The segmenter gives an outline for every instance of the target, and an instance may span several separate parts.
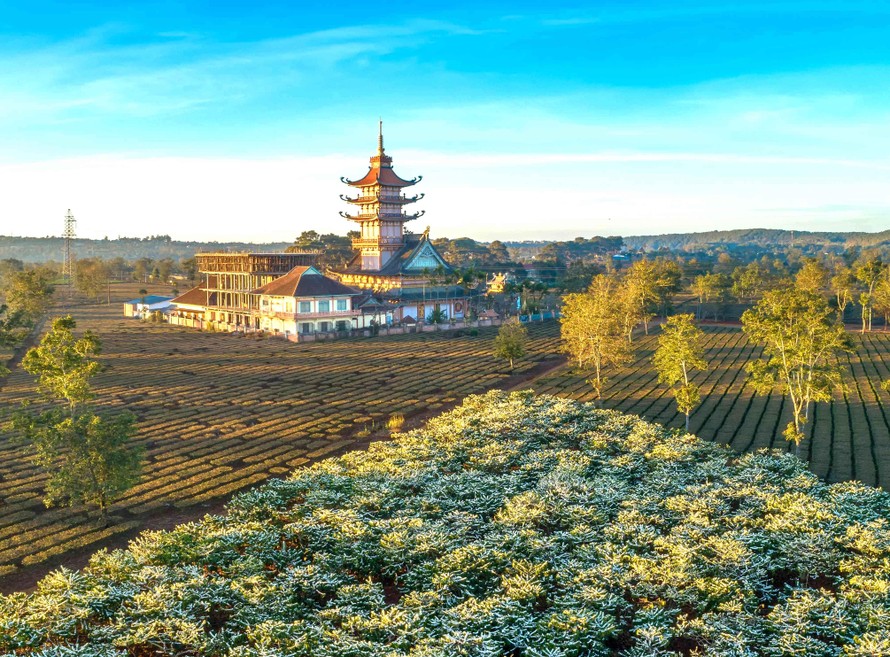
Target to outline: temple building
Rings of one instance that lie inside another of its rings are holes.
[[[409,196],[403,191],[421,181],[421,176],[408,180],[399,177],[392,168],[392,158],[384,153],[381,122],[376,155],[371,157],[368,174],[357,180],[340,179],[356,191],[354,196],[340,196],[355,207],[354,214],[340,213],[344,218],[359,224],[359,236],[352,241],[356,253],[343,269],[323,273],[315,265],[318,252],[286,253],[197,253],[196,258],[201,284],[174,299],[166,318],[173,324],[232,331],[267,331],[288,336],[366,328],[373,325],[461,319],[466,310],[467,292],[452,282],[454,271],[429,241],[429,229],[418,235],[405,231],[405,223],[423,216],[423,211],[410,214],[404,209],[422,198],[423,194]]]
[[[341,216],[359,225],[359,236],[352,241],[356,253],[344,269],[329,272],[342,283],[368,292],[376,303],[387,309],[386,316],[387,323],[409,321],[426,321],[436,312],[442,320],[463,318],[466,307],[466,291],[447,282],[454,273],[452,268],[437,251],[429,239],[429,227],[420,236],[406,231],[405,224],[422,216],[424,211],[409,213],[405,208],[423,198],[423,194],[408,195],[405,190],[421,181],[421,176],[407,180],[394,173],[391,156],[385,154],[381,122],[378,137],[377,153],[371,157],[369,171],[358,180],[340,179],[355,190],[355,196],[341,195],[341,199],[356,207],[353,213],[340,212]]]
[[[312,265],[317,254],[310,253],[196,253],[198,269],[203,278],[202,284],[172,300],[173,308],[168,314],[168,321],[174,324],[221,330],[252,331],[261,330],[277,334],[289,335],[346,330],[366,327],[372,320],[381,321],[381,317],[356,308],[364,298],[359,291],[324,275]]]

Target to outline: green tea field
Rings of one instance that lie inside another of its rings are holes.
[[[81,328],[95,330],[103,339],[105,369],[93,383],[101,409],[127,409],[138,415],[139,440],[147,455],[141,482],[113,505],[111,525],[100,529],[82,509],[44,508],[41,500],[45,476],[30,462],[28,449],[11,441],[9,435],[0,436],[0,583],[17,573],[108,543],[115,535],[130,536],[159,518],[193,517],[239,490],[314,460],[366,444],[369,434],[379,434],[392,414],[432,414],[469,394],[516,383],[540,392],[589,401],[593,395],[585,375],[564,364],[531,379],[538,362],[558,363],[560,326],[555,322],[530,325],[529,355],[520,362],[513,376],[490,355],[496,327],[457,337],[447,332],[295,345],[275,338],[260,339],[208,333],[122,318],[119,305],[78,304],[70,307]],[[890,399],[878,384],[890,375],[890,334],[853,335],[857,351],[844,359],[850,374],[846,393],[837,395],[831,404],[818,404],[803,452],[815,472],[831,481],[858,479],[868,484],[890,487]],[[780,432],[788,420],[782,396],[755,397],[745,382],[744,364],[759,353],[736,327],[707,327],[709,371],[697,374],[704,403],[692,417],[691,430],[698,435],[746,451],[767,447],[787,449]],[[658,383],[650,362],[657,331],[637,340],[635,362],[613,374],[603,405],[675,427],[683,425],[668,389]],[[0,412],[6,413],[34,395],[33,379],[17,368],[0,390]]]
[[[93,382],[100,409],[128,409],[138,416],[138,442],[145,446],[147,456],[141,482],[113,505],[110,527],[101,530],[80,509],[44,508],[41,500],[45,476],[30,462],[28,449],[0,436],[0,577],[75,549],[97,544],[113,534],[132,533],[144,525],[145,518],[221,499],[235,491],[284,473],[304,463],[367,442],[367,434],[382,429],[392,414],[410,415],[441,409],[469,394],[500,386],[512,376],[505,365],[490,356],[496,328],[482,328],[475,337],[444,332],[296,345],[277,338],[260,339],[208,333],[122,318],[120,304],[73,306],[79,329],[95,330],[102,338],[104,371]],[[515,375],[522,375],[558,348],[558,324],[553,321],[530,326],[529,356],[517,363]],[[6,413],[34,394],[33,378],[17,367],[3,385],[0,409]]]
[[[831,403],[817,404],[810,424],[811,436],[803,445],[802,455],[810,460],[812,471],[831,482],[856,479],[868,484],[890,488],[890,398],[879,383],[890,376],[890,333],[852,333],[855,352],[844,357],[843,362],[847,370],[847,392],[836,394]],[[760,355],[760,349],[748,343],[740,329],[729,327],[708,327],[706,331],[709,371],[696,373],[695,380],[702,388],[702,404],[691,417],[690,431],[703,438],[728,444],[742,452],[765,448],[790,449],[780,434],[790,418],[784,398],[776,392],[768,396],[755,396],[745,381],[744,364]],[[668,387],[659,384],[650,362],[657,339],[657,330],[637,340],[635,362],[612,374],[604,392],[604,406],[635,414],[669,426],[682,427],[684,417],[678,413]],[[567,365],[542,376],[531,385],[535,391],[589,401],[594,397],[585,376]]]

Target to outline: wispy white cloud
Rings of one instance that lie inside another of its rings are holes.
[[[199,33],[163,33],[164,40],[118,44],[108,37],[119,36],[120,27],[114,26],[59,43],[37,47],[19,42],[16,48],[6,48],[6,55],[0,62],[0,89],[6,99],[4,117],[63,114],[74,108],[92,107],[95,111],[143,116],[164,114],[214,102],[231,102],[241,96],[261,96],[273,88],[301,83],[303,78],[320,79],[332,68],[351,63],[361,65],[364,57],[379,57],[401,50],[410,50],[431,39],[446,36],[472,36],[479,32],[455,23],[418,19],[390,25],[355,25],[298,34],[289,37],[225,43],[205,41]]]
[[[284,240],[306,228],[345,231],[350,227],[337,217],[340,175],[360,172],[373,143],[373,121],[382,112],[396,138],[387,142],[404,174],[424,173],[428,215],[436,233],[487,238],[550,233],[556,223],[573,235],[597,232],[658,232],[661,226],[681,230],[719,220],[731,224],[851,220],[876,229],[886,218],[890,133],[890,66],[851,66],[787,73],[767,73],[659,85],[606,83],[591,75],[557,87],[543,75],[526,79],[523,71],[489,71],[485,57],[450,61],[447,53],[492,31],[521,40],[542,30],[560,36],[565,28],[621,21],[624,9],[589,13],[555,12],[468,24],[421,19],[354,25],[249,41],[223,41],[197,31],[157,32],[140,38],[127,25],[108,25],[67,41],[47,44],[20,38],[0,44],[0,125],[5,195],[0,196],[0,216],[19,217],[37,232],[55,232],[63,209],[72,206],[95,234],[114,233],[123,217],[177,236]],[[670,8],[654,17],[720,9],[715,5]],[[108,156],[58,160],[65,152],[109,152]],[[848,214],[818,209],[848,204]],[[15,161],[44,159],[28,167]],[[492,217],[510,217],[500,227]]]

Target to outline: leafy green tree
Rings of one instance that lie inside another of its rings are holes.
[[[64,401],[73,416],[78,407],[94,398],[89,382],[102,368],[95,358],[101,351],[101,345],[97,336],[89,331],[79,338],[73,334],[77,322],[70,316],[55,318],[51,328],[43,338],[38,346],[31,349],[26,353],[22,361],[23,369],[37,377],[39,391],[50,399]]]
[[[697,318],[700,320],[704,318],[704,312],[703,307],[704,303],[716,302],[717,306],[714,312],[714,319],[717,320],[719,306],[725,304],[729,298],[730,293],[731,281],[728,275],[721,273],[707,273],[696,277],[692,282],[691,291],[698,297]]]
[[[17,315],[26,323],[33,324],[43,315],[52,303],[52,296],[54,289],[51,283],[51,271],[43,269],[33,269],[25,271],[16,272],[6,278],[4,292],[10,313]]]
[[[184,274],[189,281],[196,281],[198,272],[196,258],[192,257],[190,258],[185,258],[181,260],[179,265]]]
[[[294,244],[285,250],[289,252],[317,251],[317,264],[322,267],[336,268],[347,263],[354,254],[352,247],[352,239],[359,236],[359,234],[343,236],[334,234],[319,234],[316,230],[303,231],[295,240]]]
[[[23,326],[20,316],[14,313],[10,313],[8,306],[4,304],[0,304],[0,347],[14,347],[20,344],[24,340],[29,330]]]
[[[760,296],[771,284],[771,275],[768,268],[756,262],[752,262],[742,267],[737,267],[732,273],[733,284],[732,285],[732,292],[735,297],[741,301],[752,302]]]
[[[884,275],[876,285],[872,297],[872,308],[884,316],[884,330],[886,331],[890,325],[890,277]]]
[[[143,257],[136,260],[133,266],[133,275],[135,280],[143,283],[148,282],[148,276],[152,270],[153,262],[152,258]]]
[[[511,262],[511,258],[506,246],[500,240],[494,240],[488,244],[488,254],[486,258],[486,261],[491,264],[499,264]]]
[[[444,323],[447,319],[446,313],[444,309],[440,308],[435,308],[426,316],[426,322],[430,324],[439,324]]]
[[[96,506],[106,524],[109,503],[117,494],[129,488],[138,480],[142,455],[142,450],[128,443],[135,432],[135,417],[129,413],[107,416],[96,414],[88,405],[94,396],[89,382],[101,369],[94,357],[102,351],[99,339],[89,331],[80,337],[74,336],[75,322],[69,315],[55,320],[40,344],[27,352],[22,362],[23,369],[37,377],[39,391],[56,405],[40,413],[34,413],[25,408],[14,415],[11,423],[12,429],[35,448],[35,463],[48,470],[45,503],[49,506],[57,503]]]
[[[671,307],[671,301],[674,295],[680,291],[683,274],[682,269],[677,262],[664,258],[658,258],[655,262],[655,291],[657,299],[657,305],[659,312],[662,317],[666,317]]]
[[[861,333],[865,333],[866,331],[871,329],[871,318],[873,310],[872,295],[867,292],[861,292],[858,298],[858,301],[861,308],[861,323],[862,321]]]
[[[626,298],[630,311],[644,327],[644,332],[648,335],[649,322],[654,315],[653,310],[657,305],[660,299],[659,292],[659,271],[653,261],[644,258],[635,262],[629,269],[624,279]]]
[[[713,269],[714,273],[720,273],[729,275],[733,273],[735,269],[739,266],[738,261],[729,253],[724,251],[719,253],[718,257]]]
[[[111,276],[111,270],[108,265],[99,259],[84,259],[78,261],[74,279],[75,288],[87,296],[98,300],[101,295],[107,292]]]
[[[104,524],[107,524],[109,505],[116,495],[131,488],[138,481],[143,454],[129,442],[136,432],[134,415],[127,412],[108,417],[89,412],[76,412],[72,414],[62,409],[56,408],[37,414],[17,413],[13,420],[13,428],[35,448],[34,462],[48,471],[49,477],[46,484],[44,502],[46,506],[83,504],[97,508]]]
[[[651,319],[652,315],[645,313],[633,288],[628,284],[626,279],[619,281],[616,278],[614,288],[611,292],[611,301],[614,310],[621,323],[622,333],[628,345],[633,345],[633,331],[645,320]],[[608,276],[615,278],[614,274]]]
[[[561,323],[561,334],[564,349],[577,363],[579,368],[590,367],[593,373],[588,380],[594,390],[596,404],[601,400],[603,387],[606,381],[605,373],[608,369],[628,362],[631,358],[631,349],[625,333],[624,312],[618,300],[618,286],[614,278],[606,275],[597,275],[586,293],[566,295],[563,300]]]
[[[694,324],[694,316],[690,313],[669,317],[658,340],[658,346],[653,357],[653,362],[659,375],[659,382],[667,384],[672,390],[679,410],[685,414],[685,428],[688,433],[691,413],[700,402],[700,387],[689,379],[693,370],[707,370],[707,363],[704,359],[704,333]]]
[[[302,249],[310,249],[323,248],[324,244],[322,243],[320,234],[313,230],[308,230],[302,232],[294,241],[294,247]]]
[[[763,346],[765,359],[757,360],[747,366],[749,378],[758,394],[767,394],[777,387],[791,400],[792,418],[784,433],[786,439],[796,444],[795,453],[799,456],[801,443],[805,436],[803,430],[809,418],[811,403],[830,400],[832,389],[841,389],[843,369],[835,358],[838,353],[851,351],[850,341],[843,327],[831,319],[832,311],[823,297],[798,289],[767,291],[756,306],[742,314],[743,329],[751,341]]]
[[[872,329],[873,303],[873,295],[875,287],[880,279],[886,267],[880,258],[875,257],[860,262],[855,269],[855,274],[856,278],[863,286],[865,290],[859,297],[860,304],[862,308],[862,332]]]
[[[829,279],[829,272],[817,259],[807,259],[795,276],[795,284],[797,288],[812,293],[821,295],[828,285]]]
[[[514,317],[508,319],[502,324],[494,341],[494,357],[498,359],[508,361],[511,371],[514,369],[514,361],[524,356],[526,352],[526,346],[528,335],[526,327],[520,322],[518,318]]]
[[[456,269],[454,278],[455,284],[459,286],[467,298],[467,308],[465,316],[472,314],[475,316],[475,309],[471,308],[470,304],[474,302],[478,297],[477,290],[484,289],[486,278],[486,273],[474,266],[470,266]]]
[[[0,305],[0,346],[7,347],[15,345],[18,341],[15,336],[13,329],[9,324],[8,309],[6,305]],[[3,363],[0,363],[0,378],[8,375],[10,371]]]
[[[520,285],[520,290],[521,308],[522,312],[532,314],[542,311],[542,301],[548,287],[541,281],[524,280]]]
[[[113,258],[107,262],[110,276],[114,278],[117,281],[122,282],[127,279],[127,274],[130,269],[129,265],[125,259],[119,256]]]
[[[0,260],[0,284],[2,284],[2,280],[8,276],[24,270],[24,262],[18,259],[12,258],[7,258]]]
[[[830,281],[831,289],[835,296],[838,313],[838,319],[840,323],[844,323],[844,316],[846,307],[854,301],[854,292],[856,288],[856,279],[851,269],[845,265],[840,265],[835,270],[835,272]]]
[[[580,259],[569,264],[561,277],[557,280],[557,288],[563,293],[578,293],[586,290],[594,276],[604,273],[604,269],[601,265],[594,263],[586,263]]]

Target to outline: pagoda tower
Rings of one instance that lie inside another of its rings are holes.
[[[425,211],[409,214],[404,211],[404,207],[421,199],[424,195],[406,196],[402,190],[421,181],[422,175],[410,180],[401,179],[392,169],[392,158],[384,152],[381,120],[379,126],[377,154],[370,158],[370,169],[364,177],[353,181],[342,177],[341,181],[359,191],[356,197],[341,195],[341,199],[359,208],[357,214],[339,213],[346,219],[357,222],[360,227],[360,237],[353,239],[352,246],[360,251],[362,271],[380,271],[393,256],[405,246],[404,233],[404,223],[422,216]]]

